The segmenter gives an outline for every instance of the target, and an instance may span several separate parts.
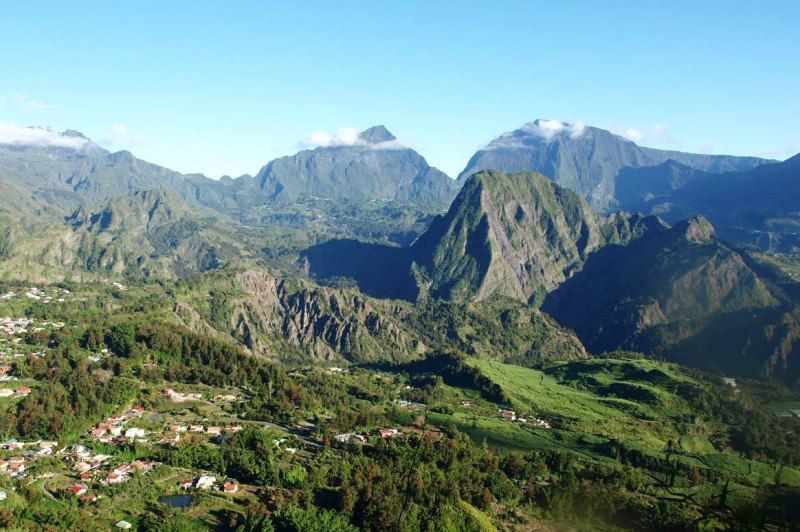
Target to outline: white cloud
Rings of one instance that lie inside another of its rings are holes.
[[[408,148],[408,145],[398,140],[389,141],[372,144],[365,141],[359,138],[359,130],[354,127],[349,126],[339,128],[338,132],[333,135],[325,131],[317,131],[313,133],[306,139],[298,143],[299,148],[304,149],[310,149],[322,147],[359,146],[368,147],[372,149],[392,149],[399,150]]]
[[[4,97],[0,97],[0,106],[9,103],[23,110],[39,111],[49,109],[53,109],[59,107],[56,105],[47,103],[31,99],[24,93],[17,93]]]
[[[540,119],[524,125],[521,129],[524,132],[550,140],[556,136],[567,134],[572,138],[576,138],[581,136],[585,129],[585,125],[581,122],[567,123],[557,120]]]
[[[664,145],[673,146],[673,147],[678,145],[677,141],[674,138],[666,125],[662,124],[655,124],[651,129],[650,135],[653,141]]]
[[[673,137],[668,127],[664,124],[656,124],[647,129],[639,129],[631,127],[610,127],[608,130],[617,135],[621,136],[638,144],[649,145],[653,145],[664,148],[676,148],[680,147],[678,142]]]
[[[579,121],[568,123],[557,120],[540,119],[523,125],[520,129],[510,132],[504,133],[482,148],[482,150],[526,148],[530,143],[530,138],[541,138],[549,141],[558,136],[567,136],[574,139],[579,137],[585,132],[586,126],[583,122]]]
[[[634,142],[640,142],[646,136],[643,132],[635,128],[627,128],[620,131],[615,131],[613,132],[625,138]]]
[[[8,145],[23,146],[58,147],[78,150],[83,148],[89,143],[88,139],[75,136],[65,136],[56,131],[55,128],[47,128],[21,127],[13,124],[0,122],[0,144]]]
[[[112,126],[110,133],[100,139],[100,144],[112,149],[126,146],[142,144],[147,140],[145,136],[141,135],[136,135],[130,134],[128,127],[123,124],[116,124]]]

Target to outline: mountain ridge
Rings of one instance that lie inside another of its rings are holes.
[[[559,184],[575,190],[598,210],[607,212],[616,208],[615,178],[624,167],[641,167],[659,164],[669,159],[674,159],[695,168],[714,172],[747,169],[772,161],[751,157],[697,154],[643,147],[628,139],[599,128],[550,120],[538,119],[497,138],[473,155],[457,179],[463,179],[480,170],[493,169],[509,172],[538,171],[553,179]]]

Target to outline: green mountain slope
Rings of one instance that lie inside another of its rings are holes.
[[[454,299],[485,299],[495,295],[503,295],[527,302],[537,301],[580,270],[584,262],[591,253],[611,243],[625,243],[661,226],[661,222],[654,217],[632,216],[621,213],[606,217],[598,214],[574,192],[557,185],[540,174],[532,173],[506,174],[495,170],[475,174],[467,181],[446,215],[437,218],[414,245],[414,255],[418,263],[421,283],[432,297]]]
[[[81,207],[68,217],[66,224],[50,225],[41,232],[21,234],[17,230],[17,235],[6,251],[7,260],[0,263],[0,267],[6,276],[23,276],[31,280],[92,277],[98,275],[172,278],[185,276],[217,267],[222,262],[233,259],[246,261],[253,256],[237,236],[237,231],[217,215],[210,215],[187,205],[172,193],[150,190],[117,197],[98,207]]]
[[[779,302],[738,253],[717,239],[710,224],[703,217],[677,223],[673,228],[649,233],[625,246],[610,246],[592,255],[587,261],[581,273],[566,281],[546,298],[543,309],[564,325],[575,330],[591,351],[600,352],[621,348],[658,353],[698,333],[706,327],[710,320],[731,314],[778,306]]]

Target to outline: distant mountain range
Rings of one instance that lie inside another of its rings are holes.
[[[537,171],[579,194],[601,213],[619,210],[658,215],[671,222],[699,215],[706,216],[715,226],[721,237],[734,243],[763,250],[793,252],[800,251],[800,158],[796,156],[783,162],[750,157],[696,154],[642,147],[623,137],[601,129],[549,120],[535,120],[512,132],[501,135],[475,154],[459,176],[460,182],[479,170],[492,169],[508,172]]]
[[[421,155],[399,143],[384,126],[365,129],[353,145],[321,147],[271,161],[254,177],[246,175],[235,179],[214,180],[198,174],[183,174],[138,159],[126,151],[110,153],[78,132],[65,130],[61,137],[82,139],[78,147],[21,145],[0,145],[0,181],[7,192],[0,201],[0,211],[43,210],[64,215],[81,205],[138,191],[159,189],[171,192],[189,203],[205,206],[253,224],[310,225],[333,232],[343,230],[369,237],[408,240],[404,232],[421,230],[428,214],[443,211],[456,194],[456,183],[438,170],[429,166]],[[342,225],[337,211],[343,203],[353,216]],[[393,214],[398,206],[410,216]]]
[[[766,164],[741,172],[710,173],[670,160],[653,167],[623,169],[618,178],[618,202],[624,209],[656,214],[672,222],[702,213],[714,224],[721,237],[733,242],[761,249],[800,253],[800,154],[783,162]]]
[[[493,169],[508,172],[537,171],[554,180],[560,185],[576,191],[595,208],[601,211],[607,211],[618,207],[616,177],[625,168],[636,168],[657,165],[671,159],[696,169],[717,173],[727,171],[748,170],[770,161],[754,157],[695,154],[641,147],[626,138],[601,129],[551,120],[537,119],[512,132],[503,134],[473,155],[458,178],[463,179],[481,170]]]

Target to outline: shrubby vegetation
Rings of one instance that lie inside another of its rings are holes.
[[[163,311],[159,299],[132,293],[113,301],[98,299],[81,309],[28,305],[27,313],[40,319],[62,319],[66,314],[76,326],[28,333],[19,348],[30,354],[16,362],[15,374],[36,381],[35,390],[27,399],[3,404],[3,435],[71,441],[108,416],[141,400],[149,408],[161,400],[145,394],[172,385],[234,388],[247,395],[247,401],[230,405],[229,415],[293,427],[301,419],[315,423],[305,454],[287,457],[273,442],[281,436],[271,428],[249,425],[215,443],[188,436],[176,446],[133,444],[114,447],[93,443],[94,452],[112,453],[119,460],[156,460],[172,471],[205,471],[260,489],[257,496],[214,511],[224,527],[242,530],[476,530],[492,522],[523,528],[538,526],[540,520],[561,522],[583,528],[693,530],[708,526],[761,530],[765,523],[792,523],[798,500],[795,471],[780,467],[799,463],[796,421],[768,416],[762,407],[764,399],[785,401],[794,397],[773,387],[743,382],[739,394],[723,386],[715,376],[645,360],[633,353],[618,353],[601,360],[528,363],[538,370],[478,360],[444,349],[432,349],[428,357],[404,364],[367,366],[339,374],[318,367],[292,368],[251,355],[222,336],[191,330]],[[524,430],[497,418],[497,407],[532,408],[541,393],[557,394],[566,390],[575,395],[560,397],[565,402],[603,396],[603,402],[574,403],[573,408],[615,408],[629,433],[603,438],[599,420],[587,431],[558,403],[552,432],[524,434],[537,444],[524,449],[495,440],[483,443],[490,431]],[[0,514],[0,526],[49,526],[78,529],[90,527],[92,515],[63,493],[53,499],[35,490],[23,494],[26,504]],[[712,455],[696,455],[674,434],[663,449],[630,441],[642,428],[672,423],[714,428]],[[206,519],[151,502],[136,524],[143,529],[206,530]],[[132,484],[106,488],[110,497],[133,492],[152,502],[163,491],[137,479]],[[338,444],[333,436],[350,431],[369,434],[368,446]],[[428,404],[426,411],[409,412],[397,406],[398,389],[402,397]],[[384,439],[374,437],[377,427],[402,426],[404,434]],[[754,467],[739,456],[765,461],[760,472],[733,472],[733,466]],[[90,365],[86,355],[106,349],[110,355]],[[211,310],[224,314],[224,297],[211,299]],[[459,411],[459,400],[465,398],[482,405]],[[153,284],[149,293],[169,293],[173,286]],[[539,384],[528,381],[526,375],[538,375]],[[296,447],[307,445],[289,435]]]

